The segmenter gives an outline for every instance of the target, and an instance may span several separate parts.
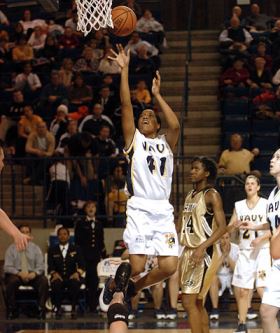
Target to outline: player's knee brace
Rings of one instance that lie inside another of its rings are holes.
[[[119,321],[122,321],[128,324],[128,311],[126,307],[122,304],[118,303],[115,303],[111,305],[110,306],[107,313],[108,323],[109,327],[113,322]]]

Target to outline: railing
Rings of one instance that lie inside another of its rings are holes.
[[[187,53],[188,57],[187,60],[189,63],[192,59],[192,26],[193,8],[193,0],[190,0],[189,3],[188,13],[187,15],[188,19],[187,30],[188,34],[187,45]]]
[[[113,198],[110,197],[112,183],[116,184],[112,177],[112,171],[115,165],[124,164],[113,158],[88,158],[84,157],[66,158],[57,157],[49,158],[29,158],[14,159],[5,159],[5,167],[1,177],[0,188],[1,193],[0,200],[1,206],[13,220],[37,220],[43,222],[44,227],[47,227],[49,222],[53,221],[57,224],[63,224],[70,227],[74,224],[76,217],[84,214],[82,208],[84,203],[88,200],[96,201],[98,205],[98,218],[102,220],[105,226],[112,227],[123,227],[125,223],[125,203],[123,186],[115,187]],[[170,200],[174,206],[175,217],[179,214],[186,192],[186,183],[184,175],[189,159],[176,156],[174,163],[174,170],[172,191]],[[109,203],[118,208],[115,212],[109,210]],[[87,183],[82,185],[79,171],[85,178]],[[51,178],[50,176],[50,168],[53,164]],[[67,175],[65,172],[67,165]]]

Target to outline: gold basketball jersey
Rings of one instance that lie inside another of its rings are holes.
[[[210,190],[217,191],[212,188],[207,188],[196,193],[193,189],[187,196],[185,200],[182,217],[180,233],[180,244],[189,248],[196,248],[209,238],[212,234],[213,230],[217,228],[213,213],[207,212],[207,207],[205,201],[205,194]]]

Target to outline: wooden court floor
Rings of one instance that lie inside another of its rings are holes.
[[[157,330],[149,330],[151,329],[139,330],[129,329],[129,333],[160,333],[164,332],[169,333],[182,333],[180,332],[190,333],[190,329],[167,329],[161,330],[163,329]],[[17,333],[71,333],[80,333],[84,331],[82,330],[70,330],[72,331],[66,330],[21,330],[16,332]],[[214,329],[210,330],[210,333],[231,333],[234,331],[231,329]],[[107,330],[86,330],[83,332],[91,333],[110,332]],[[263,329],[249,329],[248,332],[251,333],[261,333]]]

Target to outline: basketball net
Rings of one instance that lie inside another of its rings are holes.
[[[113,28],[113,24],[112,20],[111,13],[112,0],[76,0],[77,8],[78,20],[77,29],[82,32],[83,32],[85,36],[92,30],[98,30],[102,28],[110,27]]]

